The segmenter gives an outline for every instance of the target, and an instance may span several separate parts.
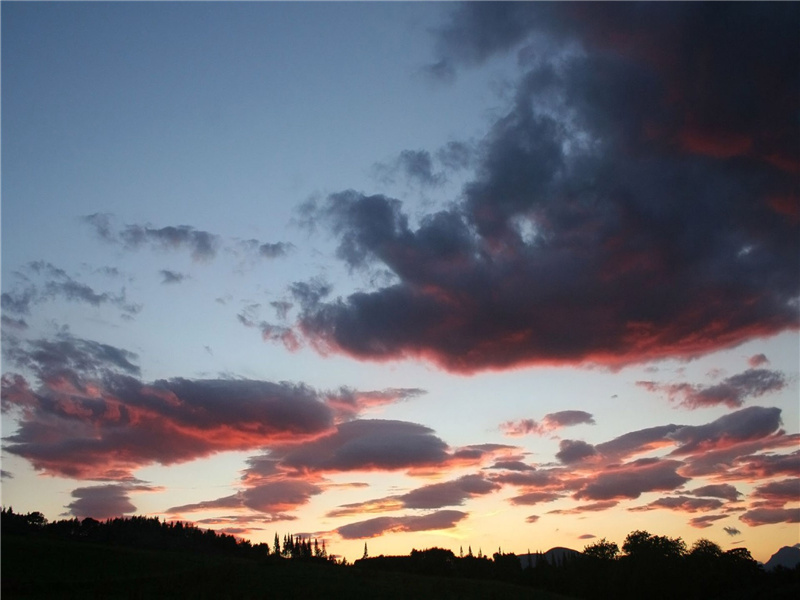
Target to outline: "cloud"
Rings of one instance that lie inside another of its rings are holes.
[[[569,464],[583,461],[596,455],[597,451],[592,445],[582,441],[576,440],[561,440],[559,447],[559,451],[556,455],[556,459],[565,464]]]
[[[153,491],[159,489],[144,485],[103,485],[77,488],[71,492],[74,501],[67,505],[70,514],[81,519],[89,517],[101,520],[117,517],[136,512],[136,506],[132,504],[129,497],[131,492],[146,491]]]
[[[757,526],[781,523],[796,523],[800,522],[800,508],[755,508],[744,513],[740,516],[740,520],[750,526]]]
[[[723,527],[723,529],[729,536],[735,537],[740,535],[741,531],[738,529],[734,527],[727,527],[729,526]]]
[[[128,248],[135,249],[147,244],[152,248],[165,250],[169,249],[174,250],[185,248],[189,250],[193,259],[197,261],[205,261],[215,257],[219,244],[219,236],[205,231],[197,230],[190,226],[185,225],[156,228],[140,225],[127,225],[119,234],[122,243]]]
[[[588,512],[601,512],[614,507],[619,503],[615,500],[605,500],[598,502],[576,506],[570,509],[558,509],[550,511],[546,514],[554,514],[569,515],[580,514]]]
[[[118,293],[98,292],[89,285],[79,281],[67,274],[64,270],[44,261],[35,261],[27,264],[15,275],[25,283],[23,287],[12,287],[11,291],[3,292],[0,296],[3,311],[18,315],[29,315],[31,307],[48,301],[61,300],[85,304],[95,307],[106,305],[116,306],[127,316],[136,315],[141,309],[141,305],[128,302],[124,287]],[[19,326],[25,324],[21,319],[16,322]]]
[[[274,449],[270,454],[271,458],[278,459],[283,467],[300,471],[335,471],[402,470],[444,464],[449,457],[447,444],[435,435],[431,429],[422,425],[400,421],[384,420],[354,420],[339,424],[333,433],[301,445],[290,445]]]
[[[527,517],[526,518],[526,522],[529,523],[536,523],[539,519],[540,517],[537,515],[531,515]]]
[[[727,515],[702,515],[697,517],[693,517],[689,522],[690,526],[701,529],[711,527],[713,523],[717,521],[722,519],[727,518]],[[725,529],[726,531],[730,528],[726,527],[722,529]],[[738,529],[735,535],[738,535]]]
[[[247,508],[262,513],[271,514],[275,520],[287,512],[298,508],[308,503],[312,496],[322,493],[323,489],[319,486],[311,482],[297,479],[290,479],[280,478],[244,489],[232,495],[214,500],[172,507],[165,512],[175,513],[195,512],[216,509],[228,509]]]
[[[596,424],[592,415],[584,411],[574,410],[566,410],[548,414],[539,422],[532,419],[523,419],[516,421],[509,421],[501,424],[500,428],[506,435],[514,437],[522,436],[528,434],[544,435],[550,432],[566,427],[581,424]]]
[[[723,506],[723,502],[715,498],[693,498],[686,496],[672,496],[658,499],[644,506],[630,508],[631,511],[648,511],[656,509],[666,509],[675,511],[692,513],[700,511],[703,512],[720,509]]]
[[[337,391],[329,394],[327,400],[328,405],[336,412],[338,418],[343,419],[351,418],[373,408],[405,401],[424,395],[427,391],[417,388],[391,388],[383,390],[361,391],[348,387],[342,387]]]
[[[2,380],[3,412],[14,411],[19,415],[19,430],[6,439],[6,449],[29,460],[36,469],[59,475],[81,478],[116,478],[128,476],[131,470],[151,463],[172,464],[228,450],[240,450],[312,439],[333,432],[334,412],[325,402],[325,394],[303,385],[239,379],[192,380],[177,378],[146,383],[139,380],[134,354],[112,346],[63,334],[57,340],[37,340],[6,349],[6,359],[34,375],[31,383],[24,376],[7,373]],[[429,433],[416,430],[420,436],[409,435],[408,441],[428,440],[427,455],[433,457],[445,444]],[[398,426],[397,446],[391,449],[400,451],[402,426]],[[414,449],[408,455],[409,464],[414,463]]]
[[[533,491],[510,498],[510,503],[514,505],[535,505],[556,500],[562,497],[562,494],[557,492],[543,491]]]
[[[760,498],[765,500],[774,505],[783,506],[788,503],[797,501],[800,497],[800,478],[794,478],[777,481],[773,481],[756,488],[751,495],[751,498]]]
[[[164,269],[160,271],[162,278],[162,284],[175,284],[180,283],[186,279],[187,275],[177,272],[169,270]]]
[[[678,447],[671,454],[675,455],[693,454],[726,447],[739,442],[744,442],[762,439],[775,433],[781,424],[781,409],[752,406],[723,416],[708,424],[697,426],[682,426],[671,433],[669,437],[678,443]]]
[[[407,181],[415,183],[423,187],[436,187],[442,185],[446,180],[445,172],[435,172],[432,155],[427,150],[403,150],[395,159],[388,164],[384,163],[376,163],[374,169],[380,180],[385,183],[392,183],[396,175],[401,174]],[[444,157],[449,158],[455,154],[450,155],[445,152]]]
[[[689,493],[695,496],[702,497],[712,497],[727,500],[734,502],[738,500],[743,495],[735,487],[729,484],[711,484],[694,489]]]
[[[114,215],[96,213],[80,218],[84,223],[91,227],[102,241],[121,246],[129,250],[135,250],[145,247],[157,250],[188,251],[193,259],[198,262],[204,262],[214,259],[221,248],[237,253],[243,251],[255,258],[263,258],[272,259],[284,256],[294,249],[294,245],[286,242],[262,242],[256,239],[242,240],[223,240],[222,236],[186,225],[154,227],[149,224],[129,224],[115,231],[112,223]]]
[[[748,359],[748,363],[752,368],[756,368],[769,363],[768,357],[762,353],[752,356]]]
[[[606,500],[614,500],[628,498],[638,498],[642,493],[654,491],[670,491],[679,487],[690,480],[676,473],[681,463],[675,460],[653,459],[639,459],[629,463],[615,467],[608,468],[590,479],[586,485],[574,494],[575,499]]]
[[[670,400],[679,402],[681,406],[691,409],[701,408],[723,404],[731,408],[741,407],[747,399],[759,397],[767,393],[779,391],[787,385],[784,375],[780,372],[763,369],[754,368],[728,378],[717,384],[709,386],[692,385],[687,383],[671,384],[660,384],[649,381],[640,381],[636,383],[650,391],[660,391],[666,393]]]
[[[295,247],[292,243],[278,242],[276,243],[266,243],[260,244],[258,250],[260,256],[271,259],[284,256]]]
[[[429,531],[454,528],[461,520],[467,517],[467,513],[455,510],[442,510],[426,515],[418,516],[380,517],[352,523],[338,528],[334,531],[344,539],[360,539],[377,537],[388,533],[409,532]]]
[[[340,516],[379,512],[387,512],[405,508],[414,509],[435,509],[447,506],[456,506],[461,505],[468,499],[488,494],[499,489],[500,485],[479,475],[467,475],[451,481],[430,484],[400,495],[391,496],[367,502],[345,505],[328,513],[328,516]]]
[[[614,368],[665,358],[688,359],[798,327],[797,295],[800,288],[800,220],[774,208],[773,198],[793,195],[800,151],[784,124],[794,119],[798,56],[791,27],[797,7],[767,10],[746,6],[619,6],[608,14],[599,8],[516,3],[468,6],[454,8],[452,22],[440,31],[437,73],[453,74],[457,66],[479,63],[498,52],[522,50],[521,72],[508,111],[499,116],[477,146],[473,176],[447,209],[422,216],[414,227],[399,199],[347,190],[306,206],[306,216],[326,227],[338,240],[337,256],[352,268],[382,268],[392,273],[391,282],[345,296],[304,304],[298,316],[297,329],[319,352],[344,354],[362,360],[424,360],[450,372],[469,373],[545,364],[598,364]],[[666,22],[686,35],[667,34]]]

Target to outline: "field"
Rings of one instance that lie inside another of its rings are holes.
[[[167,598],[220,599],[295,598],[401,599],[424,598],[441,599],[566,600],[564,596],[506,583],[393,573],[363,572],[353,567],[285,561],[275,564],[203,554],[147,550],[25,536],[3,535],[1,552],[2,570],[2,596],[4,600],[18,598],[116,598],[135,599]]]

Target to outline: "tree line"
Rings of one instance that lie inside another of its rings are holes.
[[[272,547],[266,542],[254,544],[247,540],[210,529],[201,529],[193,524],[180,521],[163,521],[156,517],[137,516],[114,518],[101,521],[88,517],[82,519],[74,518],[49,522],[40,511],[23,514],[15,513],[10,506],[0,512],[0,528],[3,534],[38,535],[53,538],[151,549],[201,552],[272,561],[286,559],[333,562],[333,558],[328,555],[324,540],[320,544],[318,540],[289,534],[284,535],[282,544],[276,532]]]
[[[681,598],[690,599],[725,598],[795,598],[800,590],[800,567],[766,572],[745,547],[726,550],[708,539],[697,540],[690,549],[681,538],[655,535],[640,530],[629,533],[621,547],[603,538],[586,546],[582,552],[564,553],[551,559],[540,553],[519,556],[499,550],[490,556],[461,549],[458,555],[444,548],[413,549],[409,555],[370,557],[365,543],[363,557],[352,564],[329,554],[324,540],[287,534],[280,538],[276,532],[273,544],[251,542],[229,534],[201,529],[191,523],[162,521],[156,517],[132,516],[101,521],[91,518],[75,518],[49,522],[39,511],[21,515],[3,507],[0,522],[3,534],[29,535],[131,547],[212,553],[251,559],[276,564],[286,561],[316,562],[350,568],[357,572],[391,571],[433,576],[504,581],[587,599]]]

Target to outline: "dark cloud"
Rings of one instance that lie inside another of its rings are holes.
[[[162,278],[162,284],[175,284],[183,282],[187,277],[185,274],[165,269],[160,271]]]
[[[112,232],[112,215],[108,213],[95,213],[80,218],[82,221],[92,227],[97,235],[106,242],[112,242],[116,241],[116,234]]]
[[[561,462],[565,464],[580,462],[597,454],[596,450],[591,444],[578,440],[561,440],[559,447],[559,452],[556,453],[556,458]]]
[[[278,318],[283,321],[287,319],[288,313],[294,305],[290,302],[284,301],[273,301],[269,303],[274,309]]]
[[[539,519],[540,517],[537,515],[531,515],[527,517],[526,518],[526,522],[529,523],[536,523]]]
[[[514,505],[534,505],[554,501],[563,497],[561,493],[546,491],[533,491],[510,498],[510,503]]]
[[[175,249],[188,248],[194,260],[207,260],[213,258],[216,254],[219,243],[219,236],[184,225],[163,227],[158,229],[140,225],[128,225],[120,233],[120,238],[125,245],[131,248],[137,248],[147,244],[154,248],[167,249]]]
[[[719,520],[727,518],[727,515],[703,515],[691,518],[689,522],[690,526],[700,529],[711,527],[713,523]],[[725,530],[729,529],[728,527],[724,527]],[[738,530],[736,530],[738,535]]]
[[[6,315],[2,315],[1,319],[2,325],[3,330],[8,331],[8,330],[23,331],[28,328],[28,324],[24,319],[20,318],[13,318]]]
[[[436,187],[442,185],[446,180],[445,172],[436,172],[432,156],[427,150],[403,150],[390,164],[380,163],[375,165],[376,174],[384,183],[391,183],[399,173],[406,181],[415,183],[423,187]]]
[[[639,381],[637,384],[651,391],[658,391],[666,393],[670,400],[678,401],[680,405],[690,409],[695,409],[724,404],[731,408],[741,407],[747,399],[759,397],[767,393],[779,391],[787,385],[786,379],[781,372],[757,368],[753,368],[744,372],[727,378],[720,383],[708,386],[702,386],[685,383],[671,384],[660,384],[650,381]]]
[[[206,261],[214,259],[221,248],[238,255],[245,254],[253,258],[273,259],[285,256],[295,248],[293,244],[286,242],[262,242],[256,239],[241,240],[235,239],[224,240],[221,236],[207,231],[199,230],[189,225],[169,226],[155,228],[148,224],[129,224],[116,231],[112,225],[113,215],[107,214],[94,214],[82,218],[82,221],[92,228],[102,241],[112,244],[120,245],[129,250],[138,249],[144,246],[159,250],[188,250],[195,261]]]
[[[475,158],[475,150],[471,145],[464,142],[456,141],[451,141],[437,151],[436,155],[438,159],[447,170],[455,171],[469,168],[472,164]]]
[[[697,426],[682,426],[671,433],[669,437],[680,445],[671,453],[675,455],[683,455],[699,452],[706,452],[711,449],[720,448],[736,443],[762,439],[776,432],[781,424],[781,410],[777,408],[771,408],[752,406],[723,416],[708,424]]]
[[[276,258],[284,256],[295,247],[292,243],[278,242],[276,243],[264,243],[259,246],[259,255],[266,258]]]
[[[750,497],[763,499],[778,506],[783,506],[787,503],[797,501],[800,497],[800,478],[795,478],[771,482],[757,487]]]
[[[18,315],[30,314],[31,307],[44,302],[62,299],[73,302],[83,303],[95,307],[103,305],[112,305],[122,310],[125,315],[130,316],[137,314],[141,310],[141,306],[127,301],[125,287],[119,293],[97,292],[90,286],[73,278],[63,270],[45,261],[35,261],[27,264],[16,275],[25,283],[20,287],[14,287],[0,296],[3,311]]]
[[[601,512],[614,507],[619,503],[615,500],[605,500],[598,502],[576,506],[570,509],[558,509],[550,511],[546,514],[554,514],[569,515],[580,514],[588,512]]]
[[[255,448],[290,441],[298,442],[332,431],[334,412],[325,402],[325,395],[301,384],[229,379],[192,380],[177,378],[146,383],[138,380],[139,368],[132,362],[137,355],[108,345],[63,334],[57,340],[37,340],[6,349],[6,359],[34,375],[32,384],[21,375],[5,374],[2,381],[3,412],[14,411],[19,414],[19,429],[6,439],[6,449],[29,460],[35,468],[54,474],[82,478],[117,478],[129,475],[131,470],[150,463],[172,464],[227,450]]]
[[[116,232],[112,230],[112,215],[96,213],[82,218],[85,223],[90,226],[103,241],[116,244],[121,244],[130,249],[137,249],[146,245],[152,248],[167,250],[188,249],[194,260],[202,261],[214,258],[219,247],[220,239],[217,235],[185,225],[154,228],[148,225],[131,224]]]
[[[539,422],[532,419],[523,419],[516,421],[510,421],[503,423],[500,427],[506,435],[513,436],[520,436],[528,434],[544,435],[548,433],[568,426],[572,426],[580,424],[596,424],[592,415],[584,411],[574,410],[566,410],[548,414]]]
[[[405,508],[416,509],[434,509],[462,505],[467,499],[488,494],[499,489],[500,485],[479,475],[467,475],[455,480],[427,485],[409,492],[405,494],[387,497],[365,502],[345,505],[328,513],[330,517],[394,511]]]
[[[328,394],[327,403],[336,413],[338,418],[345,419],[351,418],[371,408],[401,402],[424,395],[427,391],[417,388],[391,388],[383,390],[361,391],[348,387],[342,387],[337,391]]]
[[[648,511],[656,509],[666,509],[675,511],[692,513],[700,511],[703,512],[720,509],[723,505],[723,502],[715,498],[694,498],[686,496],[672,496],[658,499],[644,506],[636,507],[628,509],[632,511]]]
[[[449,457],[447,444],[434,435],[434,431],[425,426],[401,421],[381,420],[356,420],[341,423],[333,433],[302,445],[293,445],[273,450],[269,456],[280,460],[282,466],[300,471],[402,470],[444,464]]]
[[[744,513],[740,516],[740,520],[750,526],[756,526],[781,523],[796,523],[800,522],[800,508],[755,508]]]
[[[505,461],[499,461],[494,463],[490,468],[493,469],[501,469],[515,471],[531,471],[536,469],[528,464],[515,460],[507,460]]]
[[[729,526],[723,527],[723,529],[729,536],[735,537],[740,535],[741,531],[738,529],[734,527],[727,527]]]
[[[0,469],[0,478],[14,479],[14,475],[10,472],[5,470]]]
[[[744,480],[754,480],[789,475],[800,476],[800,450],[787,454],[739,454],[735,460],[735,464],[730,464],[729,475]]]
[[[134,491],[151,491],[156,488],[142,485],[137,486],[127,485],[102,485],[78,488],[72,491],[71,496],[76,499],[67,506],[70,515],[80,518],[92,517],[99,520],[118,517],[135,512],[137,507],[130,502],[130,493]]]
[[[4,356],[10,363],[18,368],[29,369],[42,381],[56,384],[60,380],[68,380],[79,389],[84,389],[89,380],[100,379],[111,373],[117,372],[132,375],[138,375],[140,371],[135,362],[138,358],[136,354],[120,348],[90,340],[78,338],[67,332],[62,332],[53,339],[30,340],[17,344],[9,345],[4,348]]]
[[[708,497],[719,498],[731,501],[736,501],[743,495],[735,487],[729,484],[712,484],[710,485],[702,486],[691,491],[691,494],[698,497]]]
[[[319,494],[323,491],[319,486],[311,482],[298,479],[278,479],[247,488],[233,495],[214,500],[202,502],[169,508],[166,512],[174,514],[178,513],[202,511],[211,509],[232,508],[248,508],[257,512],[277,516],[300,507],[308,503],[312,496]]]
[[[681,465],[680,461],[657,459],[639,459],[627,464],[612,468],[608,468],[594,476],[583,488],[574,494],[575,499],[606,500],[614,500],[628,498],[638,498],[642,493],[654,491],[672,491],[690,480],[678,474],[677,470]]]
[[[304,304],[297,325],[317,349],[370,360],[422,359],[457,373],[535,365],[596,363],[614,367],[668,357],[685,359],[798,327],[797,295],[800,288],[800,216],[787,198],[795,197],[800,151],[793,129],[799,58],[792,25],[798,14],[797,6],[713,5],[620,5],[609,11],[587,5],[543,5],[539,3],[468,3],[455,9],[452,23],[440,32],[440,73],[527,45],[512,105],[477,146],[475,174],[450,208],[424,217],[413,228],[399,200],[351,191],[333,194],[313,207],[313,220],[325,224],[339,238],[338,256],[353,268],[371,266],[390,270],[393,281],[346,297]],[[551,52],[537,52],[536,37],[549,35]]]
[[[415,516],[379,517],[349,524],[338,528],[334,531],[344,539],[359,539],[375,537],[389,533],[429,531],[454,528],[461,520],[467,517],[467,513],[454,510],[442,510],[427,515]]]
[[[637,454],[645,453],[662,447],[675,445],[669,436],[681,426],[669,424],[669,425],[651,427],[627,433],[607,442],[595,445],[595,449],[608,459],[622,459]]]

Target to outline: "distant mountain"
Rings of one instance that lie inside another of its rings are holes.
[[[792,569],[800,563],[800,544],[791,547],[787,546],[783,547],[773,554],[764,566],[766,571],[774,570],[776,567],[781,566],[790,569]]]
[[[546,560],[551,565],[561,565],[565,559],[572,558],[582,553],[572,549],[561,547],[555,547],[543,553],[533,553],[518,555],[523,569],[530,567],[535,567],[542,560]]]

